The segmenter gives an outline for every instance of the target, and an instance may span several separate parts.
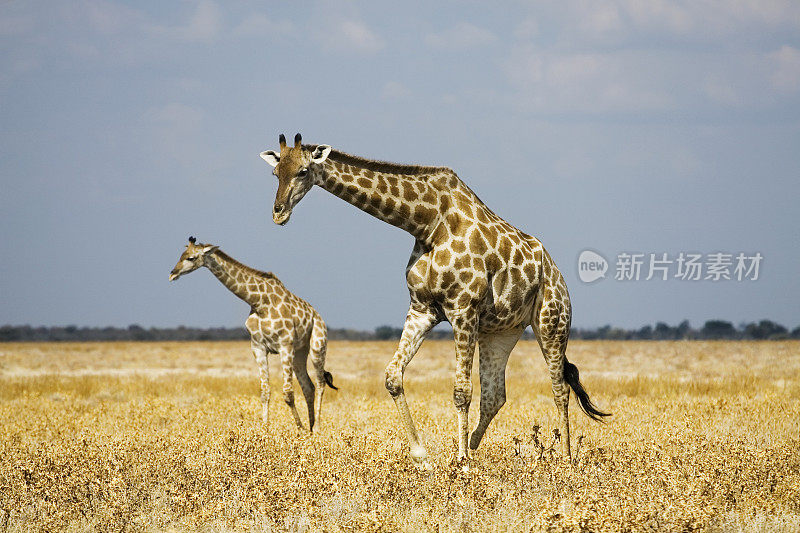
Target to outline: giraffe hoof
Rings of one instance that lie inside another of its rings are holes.
[[[410,455],[415,462],[423,462],[427,460],[427,453],[424,447],[418,444],[414,444],[416,445],[411,445],[410,450]]]
[[[414,465],[417,471],[422,472],[429,472],[433,470],[433,468],[430,462],[426,460],[422,460],[424,461],[414,461]]]
[[[420,471],[428,471],[432,470],[432,466],[427,459],[428,458],[427,453],[424,447],[420,445],[412,445],[410,451],[410,455],[413,461],[415,467]]]

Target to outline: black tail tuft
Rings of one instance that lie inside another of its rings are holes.
[[[599,410],[591,401],[588,394],[583,387],[579,379],[579,372],[577,367],[565,359],[564,366],[564,378],[575,393],[578,399],[581,408],[587,416],[598,422],[605,422],[604,417],[610,416],[610,413],[605,413]]]
[[[325,370],[324,375],[325,383],[331,388],[334,390],[338,390],[338,387],[334,386],[333,381],[333,377],[331,373]]]

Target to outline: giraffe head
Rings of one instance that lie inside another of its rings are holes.
[[[195,237],[189,237],[189,243],[176,264],[170,273],[169,280],[173,281],[177,279],[182,275],[193,271],[205,265],[205,257],[217,250],[220,247],[208,244],[197,243]]]
[[[269,150],[263,152],[259,155],[274,168],[273,173],[278,179],[278,187],[272,213],[273,220],[276,224],[283,225],[287,223],[294,208],[315,183],[319,182],[323,176],[322,163],[327,159],[332,147],[325,145],[314,146],[313,150],[308,147],[303,147],[301,143],[301,136],[299,132],[295,137],[294,147],[289,147],[283,134],[279,135],[280,152]]]

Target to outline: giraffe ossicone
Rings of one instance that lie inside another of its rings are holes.
[[[453,327],[456,352],[456,366],[453,398],[457,413],[458,459],[467,460],[469,449],[476,450],[489,424],[506,401],[505,374],[508,357],[526,327],[531,324],[549,369],[554,399],[560,415],[563,455],[571,457],[568,409],[570,389],[575,392],[583,412],[597,421],[609,415],[596,408],[580,383],[577,368],[565,358],[571,320],[571,305],[564,278],[539,240],[519,230],[491,211],[451,169],[445,167],[396,164],[362,158],[332,149],[327,145],[303,145],[299,133],[292,148],[280,136],[280,152],[268,150],[260,154],[273,168],[279,182],[272,213],[275,224],[287,224],[293,210],[314,184],[364,211],[411,234],[416,239],[405,274],[411,302],[398,348],[386,369],[385,384],[396,405],[410,443],[412,460],[418,465],[427,465],[427,457],[405,399],[402,374],[433,326],[446,319]],[[480,415],[476,428],[469,434],[468,414],[472,396],[472,368],[476,343],[479,349],[479,369],[481,388]]]
[[[323,395],[326,386],[337,389],[333,384],[332,376],[325,368],[327,345],[327,329],[324,321],[312,306],[289,291],[274,274],[257,270],[240,263],[220,250],[218,246],[196,242],[195,237],[190,237],[189,242],[169,276],[170,281],[176,280],[183,275],[203,267],[207,268],[233,293],[252,307],[245,324],[251,338],[251,349],[259,368],[261,389],[262,421],[268,427],[270,394],[268,353],[279,354],[282,368],[284,400],[291,410],[295,422],[300,429],[304,428],[294,401],[293,376],[297,378],[308,408],[309,432],[319,428]],[[309,355],[313,369],[313,379],[309,375],[307,365]]]

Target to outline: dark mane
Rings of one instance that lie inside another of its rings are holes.
[[[231,257],[219,249],[217,249],[214,253],[224,260],[229,262],[240,268],[246,272],[262,278],[271,279],[279,281],[277,277],[273,273],[261,271],[248,266],[242,263]]]
[[[448,167],[401,164],[368,159],[332,149],[328,157],[331,160],[371,171],[398,174],[411,175],[430,174],[444,171],[453,172]],[[303,148],[313,151],[318,145],[303,145]]]

